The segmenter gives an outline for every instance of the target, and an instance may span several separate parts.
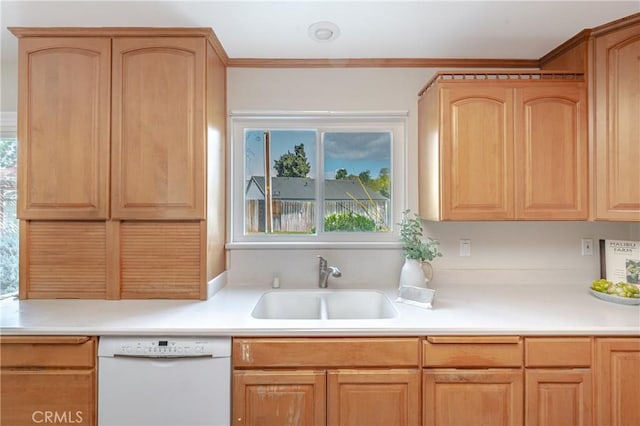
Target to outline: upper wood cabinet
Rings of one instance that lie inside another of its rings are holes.
[[[421,216],[429,220],[582,220],[588,218],[588,165],[586,87],[584,82],[572,75],[573,80],[556,80],[560,76],[528,75],[526,80],[513,79],[520,76],[507,73],[477,80],[474,74],[444,74],[437,74],[419,99],[419,191]]]
[[[171,37],[161,31],[155,35],[151,29],[137,37],[138,31],[108,33],[108,29],[65,30],[44,29],[46,36],[31,29],[11,29],[20,38],[19,127],[19,218],[26,219],[206,219],[207,107],[208,42],[204,34],[187,30],[180,36]]]
[[[225,200],[226,56],[211,28],[10,28],[19,40],[18,197],[20,225],[20,298],[207,298],[207,283],[225,270]]]
[[[21,39],[19,53],[19,87],[18,166],[19,174],[18,217],[28,219],[106,219],[109,214],[109,170],[111,79],[111,47],[109,38],[84,37],[79,38],[47,37]]]
[[[640,114],[640,74],[638,70],[638,58],[640,54],[640,13],[590,29],[586,29],[541,58],[541,69],[566,70],[585,73],[589,81],[590,131],[592,208],[591,218],[598,220],[629,221],[640,221],[640,157],[640,126],[638,118]]]
[[[139,218],[145,219],[188,218],[204,219],[205,193],[205,78],[206,44],[202,38],[164,38],[119,37],[113,40],[112,155],[112,217],[124,219]]]
[[[603,220],[640,221],[640,73],[638,67],[640,55],[640,13],[631,24],[612,30],[607,28],[594,32],[593,53],[593,84],[595,124],[595,171],[596,219]]]

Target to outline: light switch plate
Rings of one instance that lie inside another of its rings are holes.
[[[592,256],[594,255],[593,246],[593,239],[591,238],[582,238],[581,241],[581,252],[582,256]]]

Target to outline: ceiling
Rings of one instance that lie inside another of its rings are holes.
[[[304,1],[115,1],[0,1],[2,61],[16,62],[18,41],[5,29],[9,26],[139,26],[212,27],[230,58],[490,58],[537,59],[585,28],[591,28],[640,11],[640,1],[526,1],[522,0],[500,1]],[[309,39],[307,27],[318,21],[331,21],[340,28],[340,36],[332,42],[320,42]]]

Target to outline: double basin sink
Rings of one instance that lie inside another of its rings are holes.
[[[387,319],[396,317],[397,312],[390,300],[383,292],[371,290],[275,290],[264,293],[259,300],[251,313],[252,317],[259,319],[309,320]]]

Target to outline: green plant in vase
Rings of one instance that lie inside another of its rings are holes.
[[[412,217],[410,210],[404,210],[401,222],[398,224],[400,228],[400,240],[403,246],[405,261],[401,271],[400,280],[400,286],[405,286],[426,287],[426,283],[432,279],[433,272],[429,262],[442,255],[439,249],[439,241],[429,237],[425,241],[422,219],[419,215],[414,213]],[[425,275],[423,264],[428,267],[428,276]]]

